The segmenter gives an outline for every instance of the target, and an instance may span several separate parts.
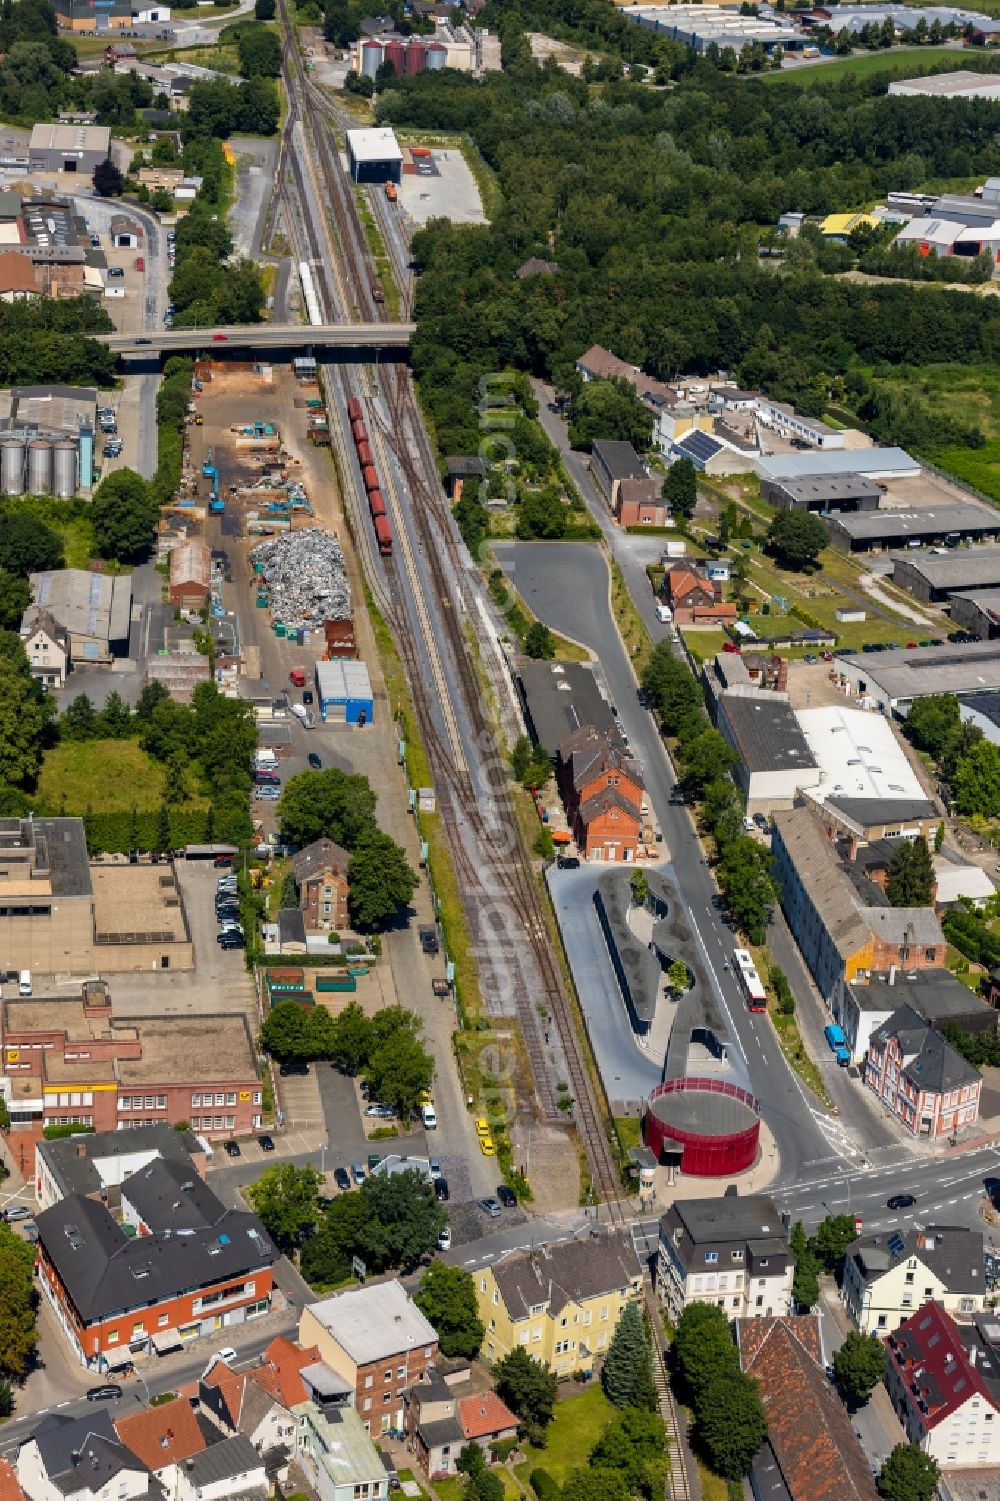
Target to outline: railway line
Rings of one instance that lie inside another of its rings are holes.
[[[587,1158],[593,1194],[613,1223],[624,1224],[629,1211],[608,1139],[599,1091],[583,1062],[583,1045],[544,919],[541,896],[518,828],[505,761],[498,753],[490,713],[469,651],[467,602],[483,584],[467,562],[446,502],[407,368],[393,365],[366,372],[353,390],[341,370],[323,372],[332,392],[361,398],[395,540],[390,553],[376,559],[371,548],[371,519],[356,496],[351,506],[369,564],[387,582],[379,597],[407,674],[421,737],[432,767],[439,808],[474,943],[484,1004],[497,1018],[515,1014],[531,1071],[538,1116],[551,1123],[566,1124],[553,1082],[558,1076],[568,1080],[573,1100],[573,1121]],[[278,0],[283,21],[292,40],[285,53],[292,143],[280,189],[299,258],[312,265],[316,295],[327,316],[378,321],[386,317],[376,271],[359,219],[352,186],[339,162],[328,99],[305,75],[288,14],[288,0]],[[302,195],[311,191],[321,226]]]

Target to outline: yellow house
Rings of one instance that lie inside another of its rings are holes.
[[[899,1229],[865,1237],[852,1244],[845,1260],[842,1298],[855,1324],[863,1334],[887,1334],[896,1331],[902,1322],[933,1299],[957,1319],[966,1323],[984,1309],[987,1292],[983,1232],[958,1226],[930,1226],[916,1231]]]
[[[562,1377],[593,1368],[594,1361],[606,1352],[624,1304],[642,1297],[642,1269],[629,1233],[612,1233],[540,1247],[529,1253],[514,1252],[474,1273],[479,1314],[486,1331],[481,1353],[490,1363],[503,1358],[519,1345]]]

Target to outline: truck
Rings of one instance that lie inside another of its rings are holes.
[[[838,1066],[845,1067],[850,1063],[850,1056],[844,1031],[839,1025],[831,1024],[824,1027],[824,1036],[829,1046],[834,1053]]]
[[[296,667],[291,670],[289,675],[290,681],[293,685],[299,688],[304,688],[306,681],[306,676],[305,672],[302,668]]]

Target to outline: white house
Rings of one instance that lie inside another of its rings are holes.
[[[104,1501],[113,1494],[116,1501],[133,1501],[150,1493],[151,1473],[119,1440],[106,1408],[76,1418],[51,1410],[17,1452],[15,1468],[19,1484],[31,1501],[65,1501],[71,1496],[77,1501]]]
[[[270,1493],[263,1459],[245,1435],[238,1434],[207,1447],[179,1467],[176,1491],[177,1501],[227,1501],[238,1495],[241,1501],[267,1501]]]
[[[68,632],[48,612],[31,605],[22,617],[20,636],[27,656],[32,677],[51,689],[65,687],[70,661]]]
[[[919,1231],[893,1231],[865,1236],[852,1243],[845,1260],[842,1297],[850,1316],[862,1334],[888,1334],[930,1299],[966,1322],[983,1309],[986,1289],[982,1231],[957,1226],[929,1226]]]
[[[996,1466],[1000,1463],[1000,1405],[995,1394],[998,1370],[997,1351],[976,1324],[959,1326],[938,1303],[928,1302],[886,1339],[887,1362],[886,1387],[909,1441],[935,1459],[942,1469]]]

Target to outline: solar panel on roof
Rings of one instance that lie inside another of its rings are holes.
[[[679,446],[692,456],[708,462],[716,453],[721,451],[724,445],[711,435],[695,430],[685,435]]]

